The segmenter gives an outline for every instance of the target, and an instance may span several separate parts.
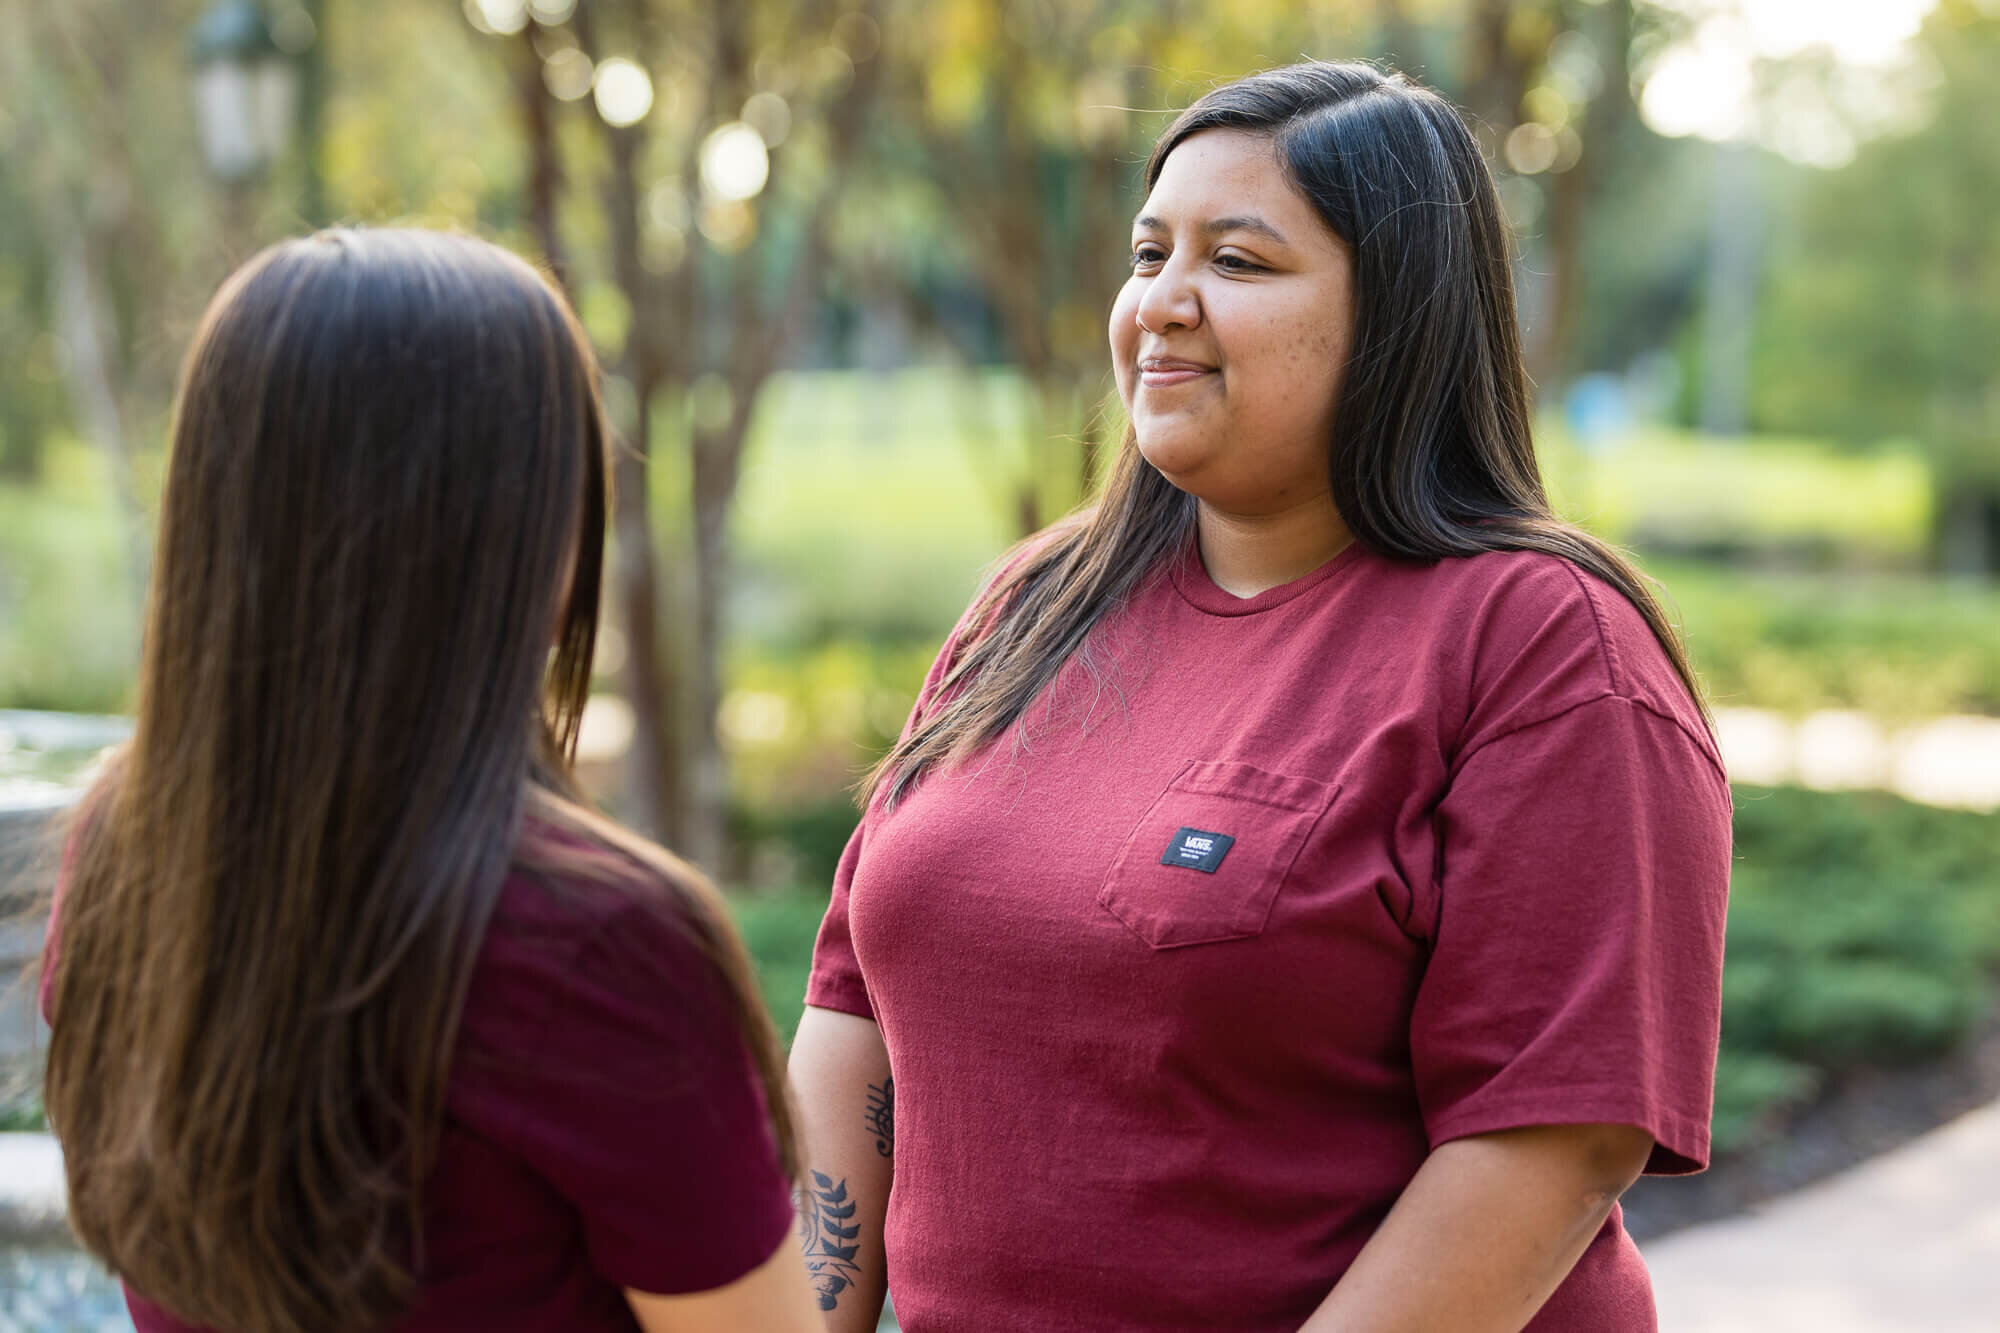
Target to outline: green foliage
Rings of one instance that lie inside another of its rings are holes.
[[[47,1121],[39,1095],[32,1094],[18,1101],[0,1103],[0,1132],[42,1132],[47,1130]]]
[[[785,696],[776,736],[731,741],[746,797],[804,799],[846,785],[898,726],[934,649],[1010,535],[988,473],[1006,468],[1029,391],[1016,375],[914,370],[881,375],[824,372],[778,376],[759,402],[734,529],[739,555],[726,676],[732,688]],[[1684,561],[1655,563],[1717,704],[1796,712],[1847,706],[1899,719],[1951,712],[2000,713],[2000,592],[1878,572],[1747,572]],[[1858,457],[1797,441],[1712,443],[1668,432],[1647,432],[1614,454],[1586,459],[1551,432],[1547,468],[1564,507],[1619,542],[1661,533],[1686,516],[1699,534],[1704,509],[1739,515],[1738,543],[1757,552],[1858,538],[1877,553],[1912,553],[1924,540],[1928,483],[1907,453]],[[49,448],[41,488],[0,487],[0,705],[114,711],[127,696],[139,624],[120,527],[95,453],[62,442]]]
[[[827,888],[822,884],[818,888],[799,887],[731,898],[730,908],[755,965],[762,997],[788,1047],[799,1022],[817,929],[827,906]]]
[[[1816,178],[1805,192],[1798,224],[1773,254],[1775,270],[1759,328],[1752,413],[1761,428],[1869,439],[1914,434],[1933,448],[1948,473],[2000,487],[2000,391],[1992,349],[2000,344],[2000,233],[1989,222],[2000,203],[2000,142],[1989,130],[2000,114],[2000,84],[1991,75],[2000,59],[2000,15],[1970,0],[1946,0],[1930,18],[1920,45],[1937,76],[1932,113],[1915,133],[1865,146],[1852,166]]]
[[[1746,572],[1684,562],[1650,563],[1683,627],[1692,658],[1716,705],[1762,707],[1793,713],[1836,707],[1862,709],[1888,719],[1913,719],[1954,712],[2000,715],[2000,589],[1884,574]]]
[[[979,569],[999,553],[1011,536],[997,477],[1011,472],[1029,407],[1027,386],[1012,373],[924,369],[881,374],[830,372],[776,375],[759,400],[748,444],[734,528],[743,568],[735,617],[742,634],[772,648],[814,643],[836,635],[895,640],[942,638],[976,588]]]
[[[106,487],[94,484],[90,456],[74,445],[51,446],[43,460],[52,479],[35,488],[0,483],[0,708],[38,708],[85,712],[117,712],[125,708],[137,661],[140,608],[132,552],[147,540],[144,534],[125,534]]]
[[[1711,1134],[1712,1151],[1719,1156],[1752,1146],[1759,1138],[1775,1129],[1786,1111],[1810,1100],[1823,1084],[1820,1072],[1810,1065],[1770,1055],[1724,1047],[1717,1062]]]
[[[1840,449],[1821,441],[1769,436],[1729,439],[1664,428],[1640,429],[1594,453],[1586,453],[1558,426],[1548,423],[1538,446],[1558,510],[1611,540],[1651,549],[1729,556],[1779,555],[1815,563],[1916,565],[1924,556],[1932,524],[1933,488],[1931,471],[1920,453],[1904,444],[1864,452]]]
[[[1993,976],[2000,971],[2000,822],[1986,815],[1926,808],[1879,794],[1822,794],[1789,789],[1739,788],[1724,998],[1723,1053],[1718,1072],[1715,1137],[1721,1152],[1749,1145],[1790,1106],[1810,1097],[1826,1079],[1857,1068],[1916,1064],[1946,1054],[1971,1033],[1991,1001]]]

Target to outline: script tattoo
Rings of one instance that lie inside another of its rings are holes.
[[[859,1226],[853,1219],[858,1208],[849,1193],[845,1177],[837,1183],[819,1171],[810,1171],[812,1186],[802,1192],[799,1209],[802,1254],[822,1311],[833,1311],[841,1293],[853,1286],[860,1272],[857,1262]]]
[[[865,1115],[867,1131],[875,1136],[878,1154],[884,1157],[892,1157],[894,1150],[894,1116],[895,1098],[893,1077],[886,1077],[881,1085],[867,1085],[868,1100]]]

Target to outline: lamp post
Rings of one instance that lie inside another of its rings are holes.
[[[287,147],[296,112],[299,73],[277,44],[261,7],[252,0],[219,0],[194,23],[190,46],[198,126],[204,155],[211,172],[226,185],[238,185],[253,178]]]
[[[222,187],[221,243],[226,261],[233,265],[250,250],[253,240],[250,186],[289,143],[297,110],[299,75],[276,41],[261,5],[251,0],[217,0],[195,23],[189,39],[197,126],[206,166]]]

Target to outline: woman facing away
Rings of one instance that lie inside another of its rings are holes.
[[[364,1330],[811,1330],[822,1322],[790,1238],[793,1141],[775,1040],[716,895],[685,865],[586,810],[570,768],[592,665],[606,509],[606,444],[591,353],[565,303],[527,264],[485,242],[435,232],[330,231],[268,249],[227,281],[208,311],[185,365],[169,457],[133,737],[79,807],[43,970],[51,1026],[46,1103],[65,1152],[73,1229],[123,1281],[140,1332],[355,1333]]]
[[[807,1257],[839,1330],[872,1329],[888,1273],[908,1333],[1214,1330],[1635,1333],[1655,1327],[1648,1277],[1615,1203],[1638,1173],[1698,1171],[1706,1160],[1729,850],[1731,800],[1683,649],[1640,579],[1614,552],[1550,512],[1532,449],[1505,230],[1478,147],[1444,99],[1366,64],[1302,63],[1213,91],[1170,126],[1153,151],[1109,346],[1132,428],[1101,500],[1017,550],[945,644],[901,740],[883,760],[836,878],[791,1064],[809,1156]]]

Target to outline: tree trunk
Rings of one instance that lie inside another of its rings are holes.
[[[615,592],[627,646],[618,684],[633,712],[634,727],[625,776],[629,823],[648,836],[681,847],[685,837],[686,793],[681,782],[677,663],[662,647],[658,613],[661,602],[649,501],[650,449],[640,443],[648,438],[651,416],[648,392],[639,394],[634,440],[617,449],[614,463],[613,558]]]
[[[554,98],[548,91],[542,75],[542,60],[534,45],[535,25],[524,26],[517,49],[517,66],[515,72],[516,98],[529,151],[528,216],[542,252],[544,266],[574,300],[556,219],[556,202],[564,182],[554,138]]]
[[[614,472],[616,569],[628,649],[620,684],[633,711],[634,729],[627,769],[632,821],[643,833],[681,849],[688,835],[687,784],[684,780],[680,673],[673,654],[661,639],[659,619],[663,592],[658,575],[657,545],[651,520],[652,400],[664,377],[662,359],[647,309],[651,293],[640,258],[637,158],[640,136],[631,129],[608,130],[611,165],[605,208],[611,226],[614,273],[633,311],[622,365],[631,384],[635,406],[631,437],[619,447]]]
[[[730,582],[730,556],[727,527],[738,479],[749,404],[733,405],[730,423],[715,433],[698,432],[694,438],[692,491],[695,544],[693,715],[698,720],[692,738],[689,818],[683,854],[713,872],[721,874],[727,843],[728,773],[718,729],[722,698],[721,655],[725,625],[725,601]]]
[[[1582,155],[1574,167],[1550,180],[1547,233],[1551,260],[1543,292],[1543,316],[1537,328],[1529,331],[1525,360],[1537,390],[1556,386],[1566,367],[1568,346],[1578,310],[1583,251],[1592,209],[1614,170],[1615,156],[1624,143],[1633,108],[1630,86],[1630,51],[1633,38],[1631,0],[1615,0],[1603,7],[1598,43],[1603,52],[1603,86],[1588,105],[1578,129],[1582,137]]]
[[[135,602],[144,601],[149,578],[145,522],[135,483],[130,445],[114,385],[118,376],[115,347],[81,224],[56,221],[46,236],[55,259],[55,327],[69,349],[66,380],[77,421],[105,455],[114,490]]]

